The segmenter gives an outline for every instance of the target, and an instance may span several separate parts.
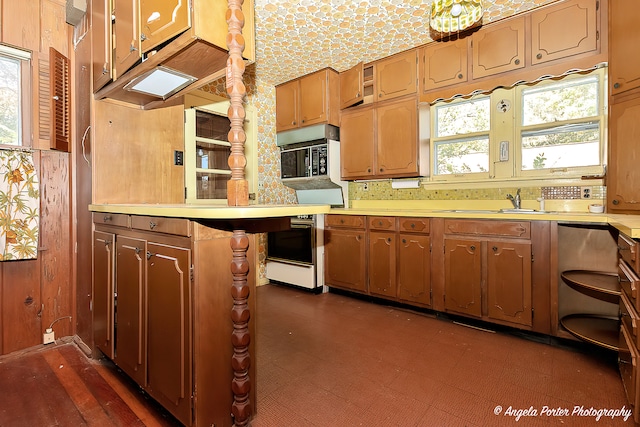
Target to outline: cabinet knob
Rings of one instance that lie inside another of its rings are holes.
[[[111,240],[105,240],[104,242],[105,246],[109,246],[111,244]]]
[[[494,252],[497,252],[498,250],[497,246],[493,246],[492,249]]]
[[[150,229],[154,229],[157,225],[157,224],[151,221],[149,223],[149,227]]]
[[[383,96],[382,93],[379,93],[379,97],[381,98]]]
[[[382,226],[382,221],[379,221],[378,225],[381,226]]]
[[[621,84],[620,86],[620,83],[616,83],[612,86],[616,89],[620,88]]]
[[[391,238],[387,238],[387,240],[389,243],[393,240]]]
[[[411,223],[410,226],[413,230],[415,227],[415,223]]]
[[[406,239],[403,238],[402,241],[403,244],[406,244]]]
[[[476,247],[475,245],[471,245],[470,248],[472,251],[475,251]]]
[[[345,220],[344,222],[344,219],[341,219],[340,222],[342,224],[344,224]]]
[[[131,44],[130,47],[130,52],[134,52],[138,49],[133,45],[135,44]]]
[[[112,220],[112,219],[111,215],[106,215],[103,218],[103,220],[104,222],[108,222]]]
[[[292,121],[292,125],[296,125],[296,121]]]
[[[517,59],[514,61],[516,65],[519,65],[520,63],[520,59]]]
[[[542,58],[542,54],[540,53],[539,52],[536,56],[537,59],[541,59]]]
[[[458,79],[462,79],[463,78],[463,74],[461,73],[457,75]]]
[[[620,203],[619,200],[615,199],[613,201],[612,199],[612,204],[614,205],[618,205]]]
[[[146,255],[147,260],[149,260],[154,254],[149,251],[148,252],[147,250]]]
[[[305,123],[305,120],[303,119],[302,118],[301,123]]]
[[[141,251],[142,250],[138,247],[137,247],[134,249],[136,254],[139,254]]]
[[[371,168],[367,168],[367,172],[371,173],[369,172],[371,172]]]
[[[384,169],[382,168],[380,168],[380,172],[384,172]]]
[[[145,34],[143,33],[141,33],[140,36],[140,40],[142,41],[146,41],[147,38]]]
[[[109,65],[108,63],[104,63],[103,65],[102,74],[108,74],[109,72]]]
[[[360,97],[361,96],[361,92],[357,92],[357,93],[356,97]]]

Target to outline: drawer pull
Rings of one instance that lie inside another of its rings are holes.
[[[110,215],[106,215],[103,217],[103,221],[106,222],[108,222],[112,220],[112,216]]]
[[[631,362],[624,360],[620,358],[618,358],[618,363],[621,364],[631,364]]]
[[[413,229],[415,228],[415,223],[411,223],[410,227]]]
[[[157,224],[152,221],[150,221],[149,224],[149,228],[153,230],[157,225]]]

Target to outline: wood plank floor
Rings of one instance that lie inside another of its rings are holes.
[[[0,358],[0,427],[78,426],[171,427],[181,425],[143,393],[132,382],[128,382],[111,362],[88,359],[73,342],[61,343],[56,344]]]

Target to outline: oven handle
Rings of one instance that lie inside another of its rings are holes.
[[[301,229],[306,228],[313,228],[313,224],[298,222],[291,221],[291,228],[297,228]]]
[[[276,257],[267,257],[267,261],[268,260],[285,264],[299,266],[310,267],[314,265],[314,263],[310,263],[306,262],[284,259]]]

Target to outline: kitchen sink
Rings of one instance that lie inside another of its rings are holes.
[[[468,209],[457,209],[443,210],[439,210],[436,212],[451,213],[490,214],[502,213],[509,214],[517,213],[528,214],[536,214],[549,213],[545,211],[540,211],[532,209],[526,209],[522,208],[518,209],[514,208],[505,208],[503,209],[496,210]]]
[[[545,213],[545,211],[540,211],[532,209],[514,208],[507,208],[505,209],[501,209],[497,212],[502,213],[517,213],[536,214]]]

